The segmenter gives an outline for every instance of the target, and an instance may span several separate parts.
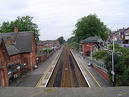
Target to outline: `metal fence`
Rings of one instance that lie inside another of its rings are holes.
[[[96,60],[97,59],[92,59],[88,57],[85,57],[86,60],[88,60],[94,64],[92,65],[95,65],[100,68],[107,72],[108,71],[105,64],[104,63],[104,62]]]

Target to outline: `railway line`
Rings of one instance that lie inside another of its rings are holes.
[[[88,85],[85,79],[82,74],[82,73],[79,68],[77,63],[72,54],[70,51],[70,50],[67,45],[65,45],[60,56],[53,72],[50,78],[46,87],[88,87]]]

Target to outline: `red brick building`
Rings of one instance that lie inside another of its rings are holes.
[[[81,41],[82,51],[84,55],[90,56],[91,52],[91,51],[95,51],[95,50],[99,49],[99,45],[102,41],[99,37],[95,36],[96,37],[90,37],[86,39]]]
[[[39,41],[37,44],[37,56],[38,54],[37,58],[37,60],[38,58],[37,63],[41,63],[45,61],[48,57],[52,55],[54,51],[58,50],[61,46],[59,42],[60,41],[54,40],[47,40],[45,41]],[[51,51],[49,53],[45,51],[48,49]]]
[[[116,31],[114,31],[111,33],[111,37],[109,37],[110,39],[111,42],[114,36],[115,39],[115,43],[116,43],[122,46],[123,47],[129,47],[129,28],[122,28],[124,29],[120,29]]]
[[[0,45],[1,51],[2,51],[3,48],[7,53],[2,54],[1,52],[1,56],[3,58],[1,64],[0,62],[0,67],[1,67],[5,66],[5,70],[3,74],[1,68],[0,71],[0,76],[2,80],[1,82],[0,80],[0,85],[4,86],[8,86],[8,85],[9,80],[13,77],[17,77],[18,75],[22,73],[23,68],[28,70],[32,71],[36,64],[36,52],[37,48],[34,34],[33,32],[12,32],[8,33],[0,34],[1,37],[2,38],[0,39],[4,41],[1,43],[5,45],[4,49],[2,45]],[[4,56],[8,56],[7,57],[5,60]],[[4,75],[2,74],[7,75],[6,77],[2,76]],[[3,84],[3,79],[4,81],[4,83],[8,83],[7,84]]]
[[[0,40],[0,86],[8,86],[8,81],[7,68],[7,64],[6,59],[7,61],[7,55],[8,57],[7,53],[4,43],[4,42],[1,38]]]
[[[38,50],[42,50],[47,48],[56,49],[60,48],[60,44],[59,41],[53,40],[47,40],[45,41],[39,41],[37,46]]]

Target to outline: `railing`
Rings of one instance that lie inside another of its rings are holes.
[[[96,60],[97,59],[92,59],[88,57],[85,57],[85,59],[89,60],[91,62],[96,66],[107,72],[109,71],[106,69],[106,64],[105,66],[104,62]]]

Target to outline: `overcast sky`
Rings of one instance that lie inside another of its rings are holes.
[[[112,30],[116,30],[116,29],[129,26],[129,0],[0,0],[0,23],[2,23],[4,21],[8,21],[16,19],[17,16],[24,16],[28,15],[34,17],[34,19],[33,21],[37,24],[38,24],[40,31],[40,39],[43,40],[51,40],[55,39],[60,36],[64,36],[66,40],[67,39],[70,37],[72,32],[75,28],[75,26],[74,26],[78,20],[79,19],[84,16],[86,16],[90,14],[95,14]]]

